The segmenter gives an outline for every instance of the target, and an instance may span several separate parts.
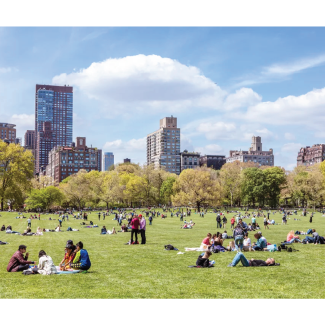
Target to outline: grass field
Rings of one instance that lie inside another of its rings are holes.
[[[164,245],[171,244],[183,252],[185,247],[198,247],[208,232],[216,233],[216,214],[208,213],[203,219],[196,214],[192,214],[191,218],[196,224],[192,230],[179,229],[182,222],[176,217],[171,218],[168,212],[168,219],[154,218],[152,227],[147,224],[147,245],[124,245],[130,238],[130,233],[119,233],[115,235],[100,235],[101,226],[106,225],[107,229],[119,228],[112,215],[98,222],[98,215],[92,212],[88,219],[98,224],[99,228],[81,228],[80,221],[71,219],[63,223],[62,229],[66,230],[68,226],[79,229],[79,232],[46,233],[42,236],[21,236],[0,232],[0,240],[11,244],[0,246],[0,298],[325,298],[324,257],[325,245],[303,245],[297,243],[293,245],[300,252],[245,252],[246,258],[265,259],[272,256],[282,266],[276,267],[245,268],[240,265],[234,268],[227,268],[236,252],[218,253],[210,257],[216,261],[215,268],[203,269],[188,268],[188,265],[194,265],[200,252],[187,252],[183,255],[177,255],[177,251],[164,251]],[[62,259],[66,242],[69,238],[75,242],[82,240],[89,253],[92,264],[89,273],[81,274],[44,276],[40,275],[25,276],[20,273],[7,273],[6,268],[9,260],[20,244],[25,244],[30,255],[29,259],[38,261],[38,251],[44,249],[57,266]],[[305,230],[315,228],[321,236],[325,234],[325,219],[318,212],[313,219],[312,228],[308,217],[290,216],[287,225],[276,225],[262,231],[268,242],[277,243],[283,241],[290,230]],[[1,212],[0,224],[11,225],[14,230],[22,232],[27,226],[27,219],[15,219],[17,213]],[[48,221],[48,215],[41,215],[41,220],[32,220],[32,230],[36,231],[37,227],[54,229],[58,221]],[[277,212],[272,218],[281,224],[281,215]],[[230,234],[230,221],[232,213],[227,216],[228,220],[227,229]],[[263,220],[260,218],[256,221],[261,225]],[[249,232],[250,237],[253,243],[253,233]],[[302,221],[293,221],[297,217]]]

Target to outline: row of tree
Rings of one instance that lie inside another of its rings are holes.
[[[132,164],[128,163],[115,166],[112,170],[104,172],[92,171],[88,173],[84,169],[70,176],[57,186],[53,186],[53,180],[48,176],[33,177],[33,158],[31,153],[18,145],[12,144],[8,145],[0,140],[0,194],[1,210],[6,209],[8,204],[13,208],[20,208],[25,204],[26,208],[46,210],[52,208],[63,208],[70,207],[79,208],[100,206],[108,208],[119,206],[141,206],[164,205],[191,206],[199,209],[205,206],[219,206],[223,205],[234,206],[244,205],[276,207],[280,204],[296,206],[321,206],[325,200],[325,162],[309,167],[296,167],[293,171],[287,172],[279,167],[259,167],[252,162],[244,163],[237,161],[225,164],[219,171],[204,167],[184,170],[179,176],[169,173],[162,169],[156,169],[152,166]]]

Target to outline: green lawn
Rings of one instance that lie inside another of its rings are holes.
[[[65,231],[68,226],[81,229],[77,232],[46,233],[42,236],[23,237],[0,232],[0,240],[9,242],[9,245],[0,246],[0,275],[1,279],[0,298],[325,298],[324,257],[325,245],[310,245],[293,244],[300,252],[253,252],[245,253],[247,258],[264,259],[274,257],[282,266],[274,267],[246,268],[238,265],[235,269],[227,267],[236,253],[232,252],[213,254],[211,258],[216,261],[215,268],[203,269],[187,268],[195,263],[199,252],[187,252],[183,255],[177,255],[177,251],[164,251],[164,244],[172,244],[184,253],[184,247],[198,247],[207,232],[216,233],[216,215],[211,213],[202,218],[195,214],[190,217],[196,224],[192,230],[179,229],[181,223],[177,217],[170,218],[170,212],[167,219],[154,218],[152,227],[147,224],[147,245],[124,245],[130,238],[130,233],[119,233],[115,235],[100,235],[100,227],[105,224],[108,230],[118,226],[112,215],[98,222],[98,217],[93,211],[88,217],[100,226],[97,228],[81,228],[80,220],[71,220],[62,224]],[[82,240],[89,253],[92,264],[89,273],[83,274],[43,276],[39,275],[25,276],[20,273],[7,273],[6,268],[9,260],[20,244],[25,244],[32,260],[37,260],[39,250],[44,249],[57,266],[63,257],[65,244],[69,238],[75,242]],[[309,217],[296,216],[302,221],[294,221],[291,215],[286,226],[282,225],[270,226],[270,230],[261,229],[268,242],[277,243],[285,239],[289,230],[306,230],[310,228]],[[27,219],[15,219],[17,213],[2,212],[0,219],[0,224],[11,225],[14,230],[23,232],[27,225]],[[41,221],[32,220],[32,230],[35,231],[37,227],[54,229],[58,221],[48,221],[49,216],[41,215]],[[325,231],[325,219],[318,212],[311,223],[322,236]],[[281,224],[281,217],[278,212],[273,218]],[[230,219],[233,214],[228,214],[228,229],[230,233]],[[253,232],[249,233],[253,242]],[[261,217],[257,222],[263,224]]]

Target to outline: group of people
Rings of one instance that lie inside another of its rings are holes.
[[[72,240],[68,240],[65,249],[65,254],[63,259],[60,263],[58,269],[54,264],[52,258],[43,250],[40,251],[38,255],[39,259],[38,264],[33,260],[29,260],[29,252],[26,253],[27,247],[26,245],[20,245],[17,250],[12,256],[8,264],[7,269],[8,272],[24,272],[24,274],[38,274],[47,275],[54,274],[58,273],[58,270],[65,271],[69,271],[78,270],[87,271],[91,266],[89,255],[87,250],[83,249],[83,243],[79,242],[74,246]]]

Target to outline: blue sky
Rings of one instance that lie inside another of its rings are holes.
[[[203,154],[229,154],[229,149],[249,149],[252,135],[261,135],[264,149],[274,148],[275,165],[291,169],[295,166],[297,153],[300,147],[324,142],[325,72],[325,28],[242,28],[238,27],[194,28],[147,27],[141,28],[107,28],[103,27],[93,28],[0,28],[0,107],[1,121],[16,123],[19,137],[23,137],[25,130],[34,128],[34,99],[35,83],[74,85],[74,128],[73,137],[87,136],[87,143],[107,151],[114,151],[116,163],[127,157],[134,162],[146,163],[146,135],[158,129],[159,119],[171,115],[176,116],[181,130],[181,148],[199,151]]]

